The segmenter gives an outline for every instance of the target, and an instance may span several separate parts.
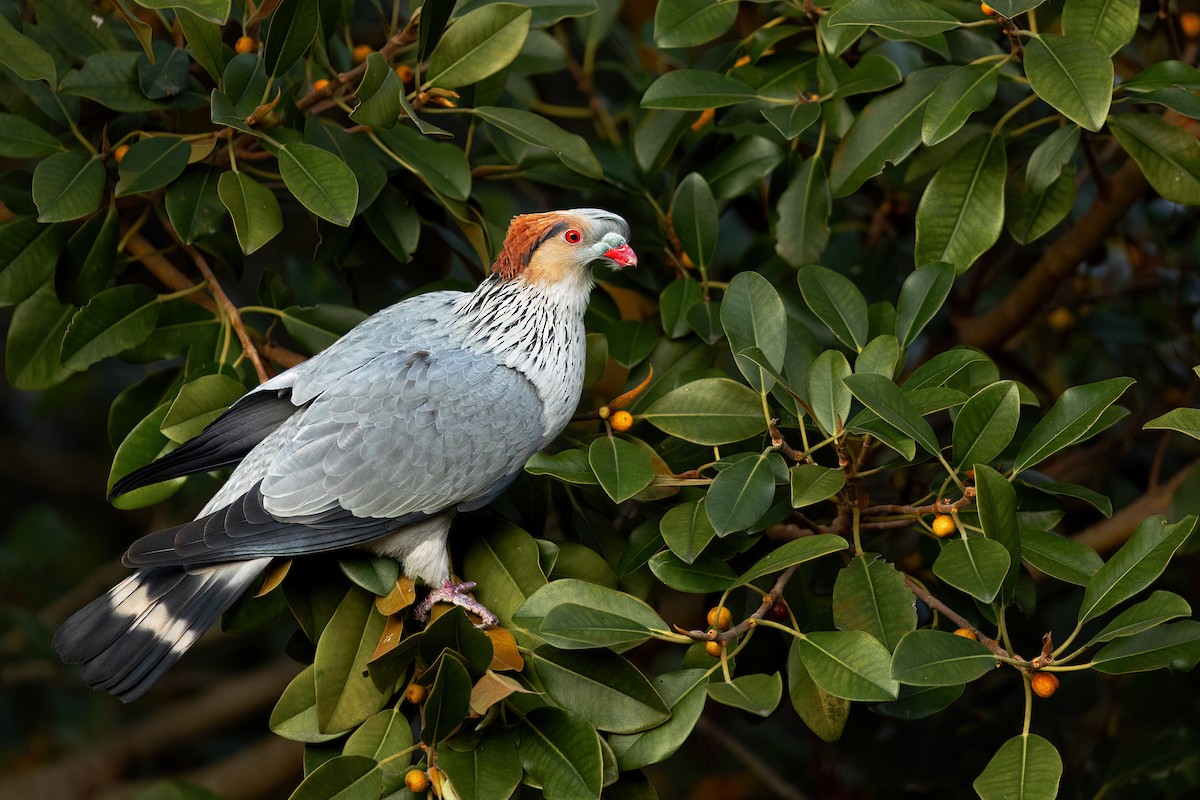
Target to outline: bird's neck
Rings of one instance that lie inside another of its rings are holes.
[[[583,319],[591,286],[590,276],[582,276],[576,286],[531,283],[520,279],[503,280],[493,275],[457,303],[455,324],[468,347],[477,352],[490,354],[499,362],[522,373],[532,383],[543,403],[543,418],[548,442],[561,431],[575,411],[582,388],[585,350]]]

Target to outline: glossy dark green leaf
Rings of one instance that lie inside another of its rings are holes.
[[[990,248],[999,238],[1004,218],[1004,184],[1008,167],[1002,138],[983,135],[971,141],[939,169],[922,196],[915,219],[917,235],[915,253],[916,264],[942,261],[953,264],[959,274],[966,271],[980,255]]]
[[[114,192],[119,197],[155,190],[170,183],[180,176],[187,165],[191,150],[190,144],[181,137],[145,137],[134,143],[121,161],[118,169],[120,178]]]
[[[52,155],[61,151],[63,147],[56,137],[39,126],[21,117],[6,113],[0,113],[0,156],[15,158],[34,158]]]
[[[933,92],[926,107],[922,124],[922,140],[925,145],[931,146],[946,140],[960,129],[974,113],[988,107],[996,94],[1000,65],[996,63],[988,64],[973,64],[959,67],[942,81]]]
[[[450,739],[438,748],[438,765],[447,775],[456,794],[462,800],[485,800],[489,798],[509,797],[519,784],[522,774],[516,746],[508,732],[493,725],[477,742],[465,742],[462,750],[457,748],[458,737]]]
[[[1126,638],[1122,638],[1103,648],[1092,657],[1093,668],[1099,672],[1110,674],[1125,674],[1166,668],[1176,672],[1186,672],[1194,669],[1200,658],[1200,623],[1191,619],[1152,628]]]
[[[213,80],[220,81],[226,64],[226,52],[221,40],[221,30],[218,25],[184,8],[177,8],[175,13],[192,57],[197,63],[205,69]]]
[[[394,588],[398,572],[398,564],[394,559],[368,556],[364,553],[344,553],[337,556],[338,565],[343,574],[354,584],[378,596],[385,596]]]
[[[868,325],[867,304],[858,288],[845,276],[820,266],[809,265],[798,272],[798,282],[807,305],[841,342],[860,352],[868,340]]]
[[[651,683],[670,711],[670,718],[662,724],[645,731],[632,734],[613,734],[607,738],[621,770],[632,770],[663,761],[676,752],[693,730],[705,705],[708,676],[705,670],[686,669],[681,671],[664,673],[654,678]]]
[[[356,325],[366,319],[367,314],[354,307],[329,304],[319,304],[310,307],[291,306],[282,310],[280,317],[288,333],[311,352],[315,353],[329,346]]]
[[[687,335],[690,331],[687,319],[689,310],[702,301],[703,293],[700,283],[687,277],[680,277],[668,284],[661,292],[659,298],[659,307],[664,335],[673,339]]]
[[[1171,592],[1159,590],[1153,593],[1147,599],[1128,608],[1111,621],[1088,641],[1088,646],[1140,634],[1172,620],[1191,615],[1191,607],[1185,599]]]
[[[778,219],[775,228],[776,252],[791,265],[798,267],[817,262],[828,243],[830,233],[828,223],[831,207],[831,199],[823,161],[817,157],[807,160],[794,176],[785,191],[781,194],[777,205]]]
[[[809,403],[816,417],[816,421],[828,435],[832,435],[840,430],[848,420],[852,401],[851,390],[843,383],[844,379],[852,374],[851,368],[844,355],[839,351],[827,350],[815,359],[809,373],[807,390]]]
[[[670,713],[666,704],[642,673],[623,657],[607,650],[596,650],[585,653],[558,650],[551,647],[540,647],[531,654],[530,662],[546,692],[562,707],[586,719],[599,730],[628,734],[649,729],[666,721]]]
[[[168,188],[165,198],[166,211],[173,227],[185,244],[191,244],[206,236],[219,232],[224,215],[218,189],[219,171],[202,167],[187,173]]]
[[[690,47],[703,44],[724,34],[734,23],[738,8],[736,3],[714,3],[709,0],[665,0],[656,6],[654,18],[654,42],[656,46],[663,48]]]
[[[495,106],[477,107],[474,112],[476,116],[517,139],[531,145],[548,149],[567,167],[585,176],[598,179],[603,177],[603,171],[586,140],[578,135],[564,130],[543,117],[524,110]]]
[[[160,432],[161,424],[169,408],[169,403],[163,403],[151,411],[134,426],[116,449],[109,475],[106,490],[110,491],[116,482],[133,471],[150,463],[176,446]],[[160,502],[175,493],[183,484],[186,478],[177,478],[133,490],[111,501],[113,506],[120,509],[138,508]]]
[[[293,65],[302,58],[309,48],[319,28],[319,13],[317,0],[281,0],[271,15],[265,38],[262,55],[267,73],[272,76],[281,75],[289,71]]]
[[[1025,181],[1028,191],[1034,195],[1040,194],[1050,187],[1061,175],[1064,167],[1071,162],[1080,139],[1080,128],[1072,124],[1067,124],[1047,136],[1035,149],[1031,155],[1025,171]]]
[[[1053,800],[1058,794],[1058,787],[1063,768],[1061,759],[1053,745],[1042,737],[1032,734],[1024,734],[1013,738],[1004,743],[972,786],[982,800],[1006,800],[1010,798],[1021,798],[1025,800]]]
[[[156,294],[146,286],[139,284],[130,284],[112,288],[98,294],[74,315],[63,339],[60,354],[63,366],[76,370],[83,370],[101,359],[115,355],[144,341],[153,331],[160,309]]]
[[[862,631],[816,631],[805,635],[797,641],[795,647],[809,674],[818,687],[833,696],[852,701],[885,701],[895,699],[899,690],[899,683],[891,677],[891,654],[876,638]]]
[[[992,671],[996,665],[995,655],[979,642],[944,631],[923,629],[910,631],[896,646],[892,664],[892,676],[905,684],[921,686],[952,686],[970,682]]]
[[[749,528],[770,509],[775,491],[775,472],[786,470],[781,456],[773,451],[753,457],[743,459],[721,471],[710,486],[705,503],[705,509],[716,533],[721,536]]]
[[[239,245],[244,253],[249,254],[255,252],[281,232],[283,227],[281,210],[278,201],[269,189],[243,173],[223,172],[218,180],[217,189],[219,198],[231,215]]]
[[[842,381],[862,403],[882,419],[919,443],[932,455],[939,455],[940,447],[931,426],[922,416],[907,395],[888,378],[875,374],[859,374],[845,377]]]
[[[601,436],[593,441],[588,450],[589,462],[601,486],[614,502],[622,502],[644,489],[654,479],[654,469],[643,451],[627,440],[612,436]]]
[[[377,135],[401,164],[437,193],[451,200],[465,201],[470,193],[472,181],[469,164],[462,150],[452,144],[437,141],[402,125],[389,130],[376,131]]]
[[[874,553],[867,553],[856,557],[838,572],[833,594],[833,622],[839,630],[859,630],[870,634],[880,641],[889,651],[893,651],[903,636],[916,628],[917,618],[912,594],[906,586],[903,576],[886,560]]]
[[[797,105],[767,108],[760,111],[761,115],[788,141],[794,140],[820,118],[820,104],[811,102],[798,102]]]
[[[960,410],[955,420],[953,439],[954,463],[960,467],[977,463],[989,463],[998,457],[1010,443],[1016,431],[1020,415],[1019,392],[1014,381],[1000,381],[984,388],[972,396]]]
[[[619,648],[624,649],[641,643],[650,638],[650,631],[643,623],[609,611],[575,603],[562,603],[551,608],[536,623],[536,634],[553,646],[562,649],[590,649],[600,647]]]
[[[149,99],[160,100],[167,99],[177,96],[187,87],[190,62],[186,53],[181,49],[160,41],[149,44],[150,29],[148,25],[145,30],[147,35],[142,48],[148,52],[138,63],[138,82],[141,90]],[[137,16],[121,14],[128,20],[141,21]]]
[[[958,27],[959,21],[932,3],[921,0],[849,0],[831,14],[828,23],[831,27],[847,25],[869,25],[913,37],[928,37]]]
[[[202,18],[220,25],[224,24],[229,16],[231,0],[147,0],[137,4],[149,9],[182,8]]]
[[[52,87],[56,87],[58,80],[54,60],[39,44],[13,27],[6,17],[0,15],[0,62],[25,80],[44,80]]]
[[[683,385],[659,398],[641,416],[656,427],[669,434],[700,445],[719,445],[740,441],[766,430],[760,395],[745,386],[727,378],[704,378]]]
[[[670,508],[662,518],[660,524],[660,531],[664,541],[674,554],[688,564],[693,563],[716,534],[708,518],[703,499],[681,503]]]
[[[708,696],[717,702],[763,717],[769,716],[777,707],[782,696],[782,680],[779,672],[769,674],[753,674],[741,675],[728,682],[712,682],[707,685]]]
[[[1114,403],[1134,382],[1131,378],[1119,377],[1073,387],[1065,390],[1047,414],[1034,427],[1027,436],[1016,457],[1013,471],[1018,473],[1037,464],[1083,437],[1106,409]]]
[[[1111,56],[1132,40],[1136,31],[1140,5],[1138,0],[1068,0],[1063,5],[1062,20],[1063,32],[1068,35],[1084,37],[1094,42]]]
[[[788,693],[793,707],[810,730],[825,742],[836,742],[841,736],[849,714],[850,703],[823,690],[814,682],[801,657],[798,638],[792,640],[787,661]]]
[[[245,387],[238,381],[224,374],[211,374],[201,376],[184,384],[175,399],[161,427],[163,434],[173,441],[181,443],[200,433],[204,428],[227,410],[229,406],[245,394]]]
[[[556,454],[536,453],[525,465],[526,472],[535,475],[548,475],[568,483],[584,485],[597,485],[598,481],[590,465],[587,452],[579,449],[569,449]]]
[[[823,467],[815,464],[799,464],[789,469],[790,477],[791,503],[793,508],[803,508],[830,498],[837,494],[845,486],[845,474],[839,469]]]
[[[145,57],[140,53],[131,51],[105,50],[91,54],[82,68],[73,70],[63,77],[59,85],[59,92],[88,98],[114,111],[129,113],[153,112],[162,109],[162,102],[148,99],[137,84],[138,65]]]
[[[691,562],[686,562],[670,551],[664,551],[651,557],[648,562],[651,572],[665,585],[682,592],[701,594],[722,591],[729,586],[736,576],[726,562],[715,556],[704,554],[697,557]]]
[[[315,681],[315,666],[309,665],[302,670],[289,684],[280,697],[271,713],[269,723],[270,728],[275,734],[290,740],[309,743],[320,743],[340,737],[345,732],[323,733],[318,728],[316,704]]]
[[[1186,408],[1177,408],[1151,420],[1143,425],[1143,429],[1174,430],[1196,439],[1200,439],[1200,409]]]
[[[372,52],[366,59],[366,70],[355,92],[359,102],[350,116],[355,122],[373,127],[387,128],[395,125],[402,112],[400,96],[405,90],[404,84],[397,75],[394,69],[380,53]]]
[[[511,626],[513,613],[539,588],[547,583],[539,563],[537,543],[526,531],[511,525],[505,525],[485,533],[472,542],[464,561],[465,578],[477,581],[476,598],[498,616],[505,627]]]
[[[469,12],[458,19],[448,28],[431,54],[427,76],[430,84],[443,88],[452,89],[478,82],[509,65],[521,50],[529,31],[532,14],[527,6],[508,3],[495,3]]]
[[[593,726],[583,719],[563,709],[545,706],[533,710],[521,719],[518,749],[521,762],[527,774],[541,785],[543,794],[547,800],[599,800],[603,777],[600,741]]]
[[[758,136],[748,136],[738,140],[734,145],[723,152],[703,169],[703,174],[715,198],[725,200],[743,195],[768,177],[785,157],[778,145],[766,138]]]
[[[717,207],[711,191],[703,177],[698,173],[689,173],[679,184],[672,198],[670,209],[671,224],[685,252],[698,267],[705,268],[711,263],[716,248],[718,221]]]
[[[1012,561],[1004,545],[991,539],[971,538],[967,539],[955,539],[945,544],[933,565],[933,573],[959,591],[965,592],[983,603],[989,603],[996,599]]]
[[[818,534],[790,541],[777,547],[769,554],[763,557],[731,584],[730,588],[746,585],[760,578],[780,572],[788,567],[806,562],[845,549],[848,545],[841,537],[829,534]]]
[[[775,380],[755,363],[740,354],[746,348],[757,347],[776,371],[782,368],[787,345],[787,319],[783,303],[776,290],[767,279],[754,272],[741,272],[730,281],[721,304],[721,322],[740,370],[752,387],[761,393],[769,392]]]
[[[362,756],[336,756],[323,763],[310,773],[288,800],[322,800],[335,797],[341,800],[370,800],[379,796],[382,784],[383,773],[375,768],[375,760]]]
[[[641,100],[642,107],[652,109],[672,109],[697,111],[731,105],[752,99],[755,95],[755,90],[738,80],[708,70],[680,69],[665,73],[655,80],[646,91]]]
[[[1048,189],[1039,195],[1032,195],[1027,189],[1024,178],[1019,174],[1010,181],[1005,192],[1005,218],[1007,230],[1016,242],[1023,244],[1033,242],[1050,232],[1064,220],[1073,208],[1076,196],[1076,181],[1074,167],[1067,167]]]
[[[353,218],[358,200],[358,184],[352,171],[340,158],[320,148],[305,144],[294,144],[279,148],[278,155],[281,175],[289,190],[303,205],[319,217],[344,227],[349,225]]]
[[[1035,472],[1027,471],[1022,477],[1019,482],[1023,485],[1048,495],[1070,497],[1081,500],[1091,505],[1107,517],[1111,517],[1113,511],[1112,500],[1103,494],[1076,484],[1052,481]]]
[[[436,745],[457,730],[469,713],[469,701],[472,682],[466,667],[457,657],[447,655],[440,659],[436,675],[422,709],[423,715],[422,739],[426,745]]]
[[[909,346],[942,307],[952,287],[956,271],[952,265],[942,261],[921,266],[906,278],[900,292],[896,308],[896,337],[903,348]]]
[[[59,357],[59,349],[68,324],[76,310],[73,306],[59,303],[52,286],[46,285],[19,304],[12,314],[4,344],[5,374],[12,388],[23,390],[47,389],[60,383],[72,374],[71,370],[62,366]]]
[[[92,213],[99,207],[105,181],[105,170],[98,159],[78,151],[68,151],[52,155],[39,162],[34,172],[32,188],[33,199],[38,209],[38,221],[44,223],[74,220]]]
[[[652,351],[659,337],[654,327],[649,324],[633,320],[619,320],[609,323],[605,328],[608,352],[612,359],[622,366],[632,368],[643,361]]]
[[[873,710],[885,716],[908,720],[924,719],[943,710],[955,702],[963,694],[964,686],[917,687],[902,683],[897,700],[873,705]]]
[[[375,609],[374,596],[356,587],[346,593],[317,642],[315,661],[316,702],[319,732],[326,733],[343,731],[357,726],[379,711],[387,701],[387,693],[378,688],[367,673],[368,662],[376,650],[387,619]]]
[[[1099,45],[1084,37],[1041,34],[1030,38],[1025,46],[1024,65],[1031,88],[1044,100],[1073,122],[1093,132],[1100,130],[1107,118],[1112,95],[1113,65],[1108,53]]]
[[[119,218],[115,208],[111,206],[104,214],[97,214],[74,232],[71,237],[55,271],[54,282],[55,289],[60,299],[78,305],[84,304],[108,285],[115,273],[120,230]]]
[[[1085,586],[1103,564],[1101,557],[1092,549],[1067,537],[1049,531],[1032,528],[1022,528],[1020,532],[1023,558],[1034,568],[1064,582]]]
[[[1124,114],[1111,120],[1109,126],[1117,140],[1125,150],[1138,164],[1151,186],[1166,199],[1189,205],[1200,204],[1200,143],[1179,128],[1154,115],[1146,114]]]
[[[1081,624],[1102,615],[1149,586],[1164,570],[1171,558],[1196,527],[1197,518],[1191,515],[1174,524],[1168,524],[1162,516],[1154,516],[1143,521],[1120,549],[1092,577],[1087,584],[1078,617]]]
[[[544,585],[530,594],[528,598],[511,616],[517,624],[537,632],[542,621],[552,609],[562,605],[575,605],[590,608],[627,621],[627,627],[639,626],[647,631],[664,631],[670,628],[649,605],[625,593],[577,579],[560,579]]]

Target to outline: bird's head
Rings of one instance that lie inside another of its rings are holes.
[[[528,283],[552,286],[591,286],[591,265],[604,262],[614,269],[637,265],[637,257],[628,243],[630,232],[628,224],[622,217],[601,209],[583,208],[515,216],[510,225],[502,250],[493,267],[493,273],[503,280],[521,279]]]

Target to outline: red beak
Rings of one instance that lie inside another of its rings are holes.
[[[619,247],[609,249],[604,253],[604,257],[611,260],[619,267],[623,268],[627,266],[636,266],[638,262],[637,256],[631,247],[627,244],[624,244]]]

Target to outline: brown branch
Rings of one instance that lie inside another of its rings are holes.
[[[771,439],[772,445],[789,458],[797,462],[809,461],[810,459],[803,454],[790,446],[777,427],[778,419],[773,419],[769,421],[768,431]]]
[[[237,308],[224,291],[204,257],[194,246],[184,245],[183,247],[207,281],[210,289],[228,319],[240,342],[244,353],[251,362],[261,383],[270,379],[271,375],[262,362],[257,348],[251,340]]]
[[[196,283],[180,270],[140,233],[135,233],[129,236],[125,244],[125,249],[165,286],[173,291],[181,291],[192,287]],[[212,311],[217,312],[216,303],[201,291],[187,295],[187,299]]]
[[[997,348],[1025,328],[1031,316],[1051,302],[1058,286],[1073,270],[1111,231],[1126,214],[1148,185],[1136,163],[1128,159],[1109,180],[1111,193],[1109,199],[1097,198],[1076,224],[1045,251],[1033,267],[999,304],[980,316],[957,320],[955,324],[960,343],[986,350]]]
[[[255,331],[251,331],[254,339],[259,340],[257,346],[262,355],[271,361],[286,368],[290,368],[306,361],[308,357],[304,355],[283,347],[275,343],[268,338],[263,337]]]
[[[198,735],[221,727],[270,707],[300,668],[290,661],[278,661],[236,677],[221,680],[203,693],[174,704],[160,713],[145,720],[122,727],[100,743],[92,743],[80,751],[27,774],[9,775],[0,780],[0,797],[23,798],[55,798],[59,800],[81,800],[92,797],[99,788],[114,781],[136,764],[148,762]]]
[[[962,497],[955,501],[947,502],[940,500],[930,504],[918,506],[910,505],[884,504],[869,507],[863,511],[864,516],[891,514],[907,514],[917,516],[930,514],[951,513],[971,503],[975,497],[976,493],[973,487],[968,486]]]
[[[698,641],[712,641],[725,642],[741,636],[757,624],[780,598],[788,582],[797,570],[797,565],[785,569],[776,581],[771,590],[764,595],[759,608],[748,617],[736,625],[724,631],[718,632],[714,630],[692,630],[684,634]]]
[[[1071,536],[1074,540],[1085,545],[1102,554],[1114,550],[1125,542],[1140,523],[1148,517],[1168,513],[1173,496],[1199,462],[1192,462],[1183,468],[1168,481],[1148,490],[1140,497],[1114,514],[1111,518],[1105,519]]]
[[[367,62],[366,61],[345,72],[341,73],[331,78],[328,85],[319,90],[313,90],[296,102],[296,108],[301,111],[305,111],[319,101],[326,100],[339,88],[361,77],[367,69]],[[386,60],[397,50],[417,40],[417,29],[420,12],[419,7],[409,20],[405,27],[390,37],[379,52]]]
[[[1006,657],[1010,656],[1001,643],[987,636],[964,617],[946,605],[908,575],[904,575],[905,584],[912,594],[931,608],[935,609],[960,627],[972,631],[976,636],[978,641],[997,655]]]
[[[701,717],[696,727],[706,735],[715,740],[739,760],[773,792],[786,800],[807,800],[807,796],[786,780],[749,747],[718,725],[705,717]]]

